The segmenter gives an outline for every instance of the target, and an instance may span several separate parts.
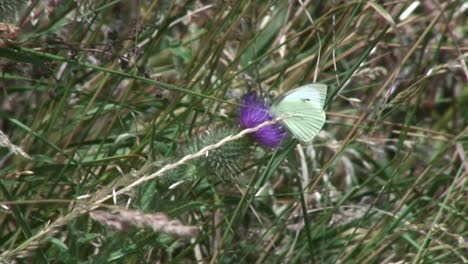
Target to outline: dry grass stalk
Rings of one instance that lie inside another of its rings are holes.
[[[111,211],[97,210],[90,212],[90,217],[102,224],[120,231],[123,231],[133,227],[141,229],[144,228],[149,228],[156,232],[158,232],[178,237],[187,238],[192,238],[198,235],[198,226],[183,225],[179,220],[172,220],[166,215],[162,213],[146,214],[137,210],[115,209]]]
[[[13,153],[21,156],[28,159],[31,159],[31,157],[19,147],[13,144],[9,139],[7,135],[5,135],[0,129],[0,146],[2,146],[6,147]]]

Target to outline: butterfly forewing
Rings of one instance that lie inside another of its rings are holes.
[[[308,84],[292,90],[284,93],[278,97],[273,104],[274,106],[278,104],[286,98],[289,100],[308,100],[319,109],[323,110],[327,92],[327,85],[322,84],[313,83],[315,84]]]

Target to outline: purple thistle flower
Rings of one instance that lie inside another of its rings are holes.
[[[268,106],[264,98],[257,96],[256,92],[252,92],[243,96],[241,100],[239,123],[244,128],[252,128],[257,126],[264,122],[269,121],[273,119],[272,115],[268,112]],[[258,142],[263,145],[271,148],[275,148],[279,146],[283,140],[287,137],[287,134],[283,128],[280,124],[274,124],[263,127],[257,131],[252,134],[253,138]]]

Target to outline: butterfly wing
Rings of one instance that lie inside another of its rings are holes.
[[[327,86],[322,84],[309,84],[293,90],[284,94],[272,105],[271,110],[272,114],[277,117],[287,117],[281,121],[294,136],[301,141],[306,142],[311,142],[315,136],[319,133],[325,123],[326,117],[325,113],[323,109],[326,97],[327,90]]]

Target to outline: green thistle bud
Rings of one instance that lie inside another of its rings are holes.
[[[227,143],[220,147],[209,151],[206,156],[202,157],[180,166],[163,174],[159,179],[159,183],[163,186],[170,187],[181,184],[190,184],[199,177],[210,176],[215,176],[219,179],[228,180],[240,173],[242,164],[247,156],[249,148],[248,139],[244,138]],[[238,133],[240,128],[230,127],[220,127],[218,128],[210,128],[197,140],[196,140],[182,152],[184,155],[172,160],[171,164],[184,156],[190,155],[199,151],[204,147],[215,144],[227,137]]]
[[[247,155],[249,147],[247,139],[243,138],[238,140],[230,142],[222,146],[207,153],[205,157],[200,160],[202,163],[199,169],[199,174],[214,174],[223,180],[227,180],[234,176],[239,174],[241,166]],[[217,143],[228,136],[233,135],[239,132],[239,129],[235,127],[220,127],[216,128],[209,128],[204,135],[202,135],[198,142],[197,149],[199,150],[207,146]]]

